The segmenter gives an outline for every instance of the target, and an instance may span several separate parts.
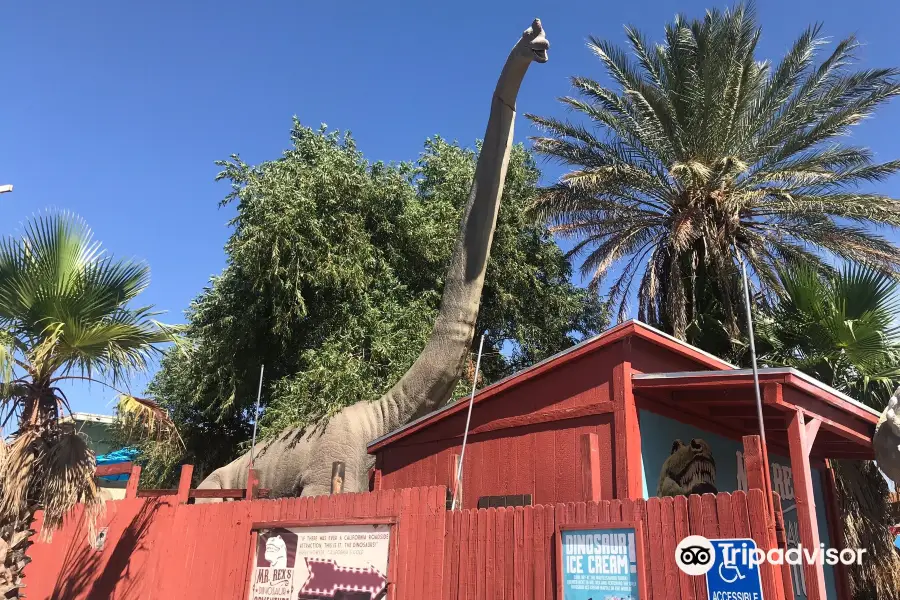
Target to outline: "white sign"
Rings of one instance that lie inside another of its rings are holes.
[[[377,600],[386,597],[390,538],[390,525],[359,524],[359,525],[303,527],[262,529],[258,531],[251,582],[249,600],[285,600],[330,599]]]

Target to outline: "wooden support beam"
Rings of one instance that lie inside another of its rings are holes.
[[[602,497],[601,482],[599,436],[595,433],[587,433],[580,436],[580,459],[582,490],[582,500],[587,501],[599,502]]]
[[[138,465],[133,465],[130,474],[126,487],[125,499],[131,499],[136,498],[138,489],[141,472],[141,467]]]
[[[245,499],[252,500],[257,496],[259,485],[259,479],[257,470],[251,468],[248,473],[247,483],[245,490]]]
[[[748,490],[753,489],[759,489],[765,491],[767,490],[765,468],[763,462],[763,453],[760,436],[756,435],[743,436],[744,458],[744,467],[747,478]]]
[[[448,489],[450,492],[450,498],[457,497],[457,508],[462,508],[462,485],[457,479],[457,475],[459,471],[459,465],[460,455],[455,453],[454,453],[449,456],[448,473]],[[459,488],[457,491],[457,484],[459,484]]]
[[[811,551],[819,548],[819,539],[817,518],[811,472],[809,461],[811,444],[807,438],[807,427],[803,411],[798,409],[794,411],[789,424],[789,443],[791,466],[793,477],[800,542],[804,549]],[[825,600],[824,570],[822,565],[812,564],[803,564],[808,600]]]
[[[332,466],[331,484],[330,493],[333,494],[338,494],[342,493],[344,479],[345,477],[345,463],[341,461],[333,461]]]
[[[180,474],[179,482],[176,494],[176,501],[181,504],[185,504],[189,501],[193,470],[193,465],[186,464],[182,466]]]
[[[812,418],[807,418],[805,426],[806,431],[805,433],[808,446],[811,451],[813,446],[822,421],[820,419]]]
[[[630,357],[630,340],[626,339],[621,342],[621,362],[614,366],[612,376],[612,395],[614,404],[615,494],[615,499],[643,499],[643,473],[641,459],[641,442],[637,406],[633,389],[632,371]]]
[[[129,461],[130,462],[125,462],[106,465],[100,465],[95,468],[95,477],[101,477],[118,475],[129,474],[133,468],[133,463]]]

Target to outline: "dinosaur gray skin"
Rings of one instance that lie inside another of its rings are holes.
[[[873,443],[877,464],[881,471],[896,484],[900,486],[900,388],[898,388],[890,399],[876,426]]]
[[[324,428],[288,429],[276,438],[257,444],[254,450],[254,468],[258,471],[260,487],[270,489],[271,497],[329,494],[333,461],[345,462],[344,492],[355,492],[368,490],[368,473],[375,459],[366,452],[369,442],[446,403],[460,378],[473,336],[489,254],[512,145],[516,100],[521,83],[531,62],[546,63],[549,45],[539,20],[535,19],[512,50],[501,72],[492,100],[489,119],[471,190],[445,280],[440,309],[429,341],[413,365],[393,387],[376,402],[360,401],[345,408],[331,418]],[[198,488],[245,488],[250,460],[248,453],[209,475]]]
[[[674,440],[671,453],[662,466],[657,491],[658,497],[711,493],[718,493],[715,483],[716,465],[709,446],[703,439],[692,439],[689,445],[685,445],[681,440]]]

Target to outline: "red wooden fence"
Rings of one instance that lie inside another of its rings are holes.
[[[687,535],[697,534],[712,538],[746,537],[755,539],[759,548],[769,549],[765,514],[766,504],[761,490],[752,490],[748,493],[740,493],[639,500],[586,502],[526,507],[456,511],[446,513],[446,527],[442,598],[449,600],[529,599],[550,600],[557,598],[556,530],[559,526],[569,524],[588,525],[627,521],[642,521],[648,600],[706,600],[705,578],[688,576],[680,571],[675,562],[675,546]],[[763,571],[765,598],[785,600],[779,574],[769,567]]]
[[[389,585],[391,598],[439,598],[441,589],[439,576],[443,560],[443,531],[446,489],[433,487],[307,498],[243,501],[195,505],[178,503],[176,496],[110,501],[97,526],[107,528],[105,544],[100,552],[89,546],[83,509],[76,509],[50,543],[38,541],[28,550],[33,560],[25,569],[26,594],[29,600],[120,599],[245,599],[249,589],[251,524],[287,520],[316,526],[350,518],[395,517],[397,521]],[[40,525],[40,514],[35,529]]]
[[[27,596],[30,600],[223,598],[241,600],[248,596],[252,523],[284,520],[315,525],[351,518],[396,517],[390,560],[389,593],[390,599],[506,600],[557,598],[556,529],[559,525],[642,521],[648,600],[698,600],[706,597],[704,578],[687,576],[678,570],[674,558],[676,543],[690,533],[713,537],[752,537],[761,549],[771,548],[763,491],[659,499],[589,502],[510,508],[445,511],[446,488],[432,487],[306,498],[244,501],[197,505],[180,503],[176,496],[131,499],[107,503],[107,512],[98,525],[109,528],[104,548],[99,552],[88,545],[83,512],[76,510],[50,544],[38,542],[29,551],[34,560],[26,569]],[[763,567],[764,589],[766,600],[785,600],[782,575],[771,567]]]

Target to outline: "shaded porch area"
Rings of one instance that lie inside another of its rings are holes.
[[[830,546],[843,549],[841,522],[835,495],[834,476],[828,461],[832,459],[866,460],[874,458],[871,443],[879,413],[804,374],[789,368],[760,369],[759,375],[766,443],[753,448],[752,436],[760,435],[752,370],[695,371],[662,373],[632,373],[631,384],[637,409],[666,417],[744,444],[747,475],[750,488],[759,487],[770,493],[773,489],[768,456],[779,455],[789,459],[800,544],[805,548],[819,549],[820,538],[813,479],[815,469],[824,493],[824,509]],[[804,565],[801,571],[806,594],[810,600],[827,597],[823,565]],[[836,567],[835,580],[838,597],[849,598],[846,571]],[[773,522],[768,524],[773,530],[777,524]]]

